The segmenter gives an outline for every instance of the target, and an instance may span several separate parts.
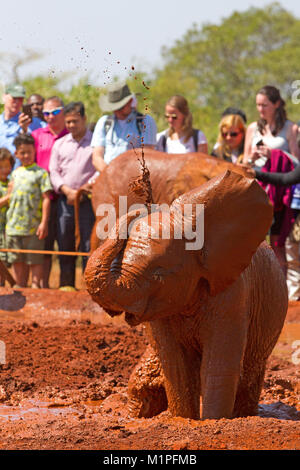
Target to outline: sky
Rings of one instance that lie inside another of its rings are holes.
[[[21,57],[26,49],[33,49],[43,54],[43,58],[19,68],[21,79],[41,73],[53,75],[69,72],[69,77],[65,82],[65,86],[77,80],[79,76],[89,74],[92,83],[102,87],[115,75],[126,77],[132,67],[148,72],[161,65],[161,46],[171,46],[176,40],[181,38],[194,23],[200,26],[207,22],[216,24],[236,11],[244,11],[252,6],[261,8],[272,2],[261,0],[235,0],[219,1],[185,0],[181,2],[177,0],[113,0],[55,0],[47,1],[27,0],[23,2],[5,2],[0,15],[0,66],[6,64],[15,57]],[[300,0],[285,0],[279,3],[300,19]],[[5,70],[0,68],[0,81],[6,83],[9,78],[7,65]]]

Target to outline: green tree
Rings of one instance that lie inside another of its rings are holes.
[[[244,12],[235,12],[218,24],[205,24],[200,27],[194,24],[181,39],[177,40],[171,47],[164,47],[162,51],[164,67],[156,71],[153,87],[154,111],[163,113],[164,101],[176,91],[188,99],[194,118],[194,123],[205,131],[211,145],[217,134],[217,124],[224,109],[229,106],[235,106],[244,109],[250,121],[256,119],[255,96],[257,90],[266,84],[277,86],[286,100],[290,119],[298,120],[300,116],[299,108],[291,103],[292,82],[300,78],[300,20],[296,18],[277,3],[273,3],[263,8],[251,8]]]

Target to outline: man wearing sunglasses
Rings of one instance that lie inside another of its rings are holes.
[[[110,84],[107,88],[108,94],[100,97],[99,104],[102,111],[113,113],[110,115],[104,115],[98,121],[95,128],[91,144],[93,148],[93,163],[97,171],[101,172],[112,160],[122,153],[133,148],[146,147],[155,148],[156,142],[156,125],[154,120],[151,116],[138,113],[133,105],[134,94],[131,93],[127,84],[123,82]]]
[[[54,144],[57,140],[66,135],[68,131],[65,126],[64,105],[63,101],[57,96],[53,96],[47,99],[46,99],[43,105],[43,115],[47,125],[43,128],[38,129],[31,133],[35,140],[36,154],[36,164],[49,172],[49,165],[51,152]],[[57,195],[53,192],[50,197],[51,198],[50,217],[48,227],[48,235],[45,241],[45,250],[53,250],[55,241],[57,241]],[[52,262],[52,255],[44,255],[43,278],[43,288],[49,288],[49,280]]]
[[[44,125],[40,119],[36,117],[30,117],[22,112],[22,107],[26,93],[24,87],[18,83],[6,86],[3,96],[4,111],[0,116],[0,147],[7,148],[14,156],[15,148],[13,142],[16,136],[21,133],[30,133]],[[15,162],[14,169],[20,165],[20,161],[16,158]]]

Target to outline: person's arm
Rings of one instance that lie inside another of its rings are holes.
[[[9,204],[9,201],[10,197],[7,193],[6,195],[0,198],[0,208],[1,208]]]
[[[48,234],[48,223],[50,215],[50,206],[51,202],[50,197],[50,191],[48,191],[42,194],[42,218],[40,223],[37,229],[36,234],[40,240],[45,238]]]
[[[105,147],[103,146],[98,146],[94,148],[92,156],[92,161],[93,165],[98,172],[100,172],[104,170],[104,169],[107,165],[104,161],[104,157]]]
[[[50,180],[55,192],[58,193],[60,192],[60,188],[64,183],[64,181],[60,173],[60,158],[59,149],[58,144],[59,146],[59,140],[54,143],[51,152],[49,164],[49,168]]]
[[[18,123],[21,128],[21,132],[23,133],[27,133],[28,132],[28,128],[32,120],[29,116],[23,113],[21,113],[18,119]]]
[[[104,115],[98,121],[95,127],[92,138],[91,143],[91,147],[93,147],[92,162],[95,169],[99,172],[103,171],[107,165],[104,160],[105,149],[106,143],[106,137],[105,124],[107,120],[108,116]]]
[[[288,136],[288,140],[290,153],[296,157],[300,160],[300,150],[298,144],[298,128],[297,124],[294,124],[294,122],[290,129],[289,135]]]
[[[254,121],[253,123],[251,123],[247,129],[245,137],[244,152],[243,163],[247,164],[250,158],[251,159],[252,157],[252,143],[254,132],[254,131],[256,124]]]
[[[74,205],[75,199],[78,191],[73,189],[67,185],[63,184],[59,189],[65,195],[67,199],[67,204],[72,205]]]
[[[294,170],[286,173],[268,172],[264,172],[255,167],[251,169],[255,171],[255,177],[260,181],[268,184],[279,185],[287,186],[300,183],[300,164]]]
[[[5,207],[3,206],[9,205],[10,198],[13,188],[13,180],[12,180],[8,182],[7,193],[2,197],[0,199],[0,208]]]
[[[196,131],[197,140],[197,144],[196,146],[195,144],[196,150],[197,152],[201,153],[208,154],[208,146],[207,139],[204,133],[200,130],[195,131],[193,128],[193,134]],[[196,142],[194,143],[196,144]],[[194,135],[193,136],[194,138]]]

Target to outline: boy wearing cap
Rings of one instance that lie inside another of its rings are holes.
[[[0,116],[0,147],[6,147],[14,156],[15,148],[13,142],[16,136],[21,133],[31,133],[32,131],[45,125],[39,118],[35,117],[31,118],[21,111],[26,92],[23,86],[19,84],[13,84],[7,86],[3,95],[4,109],[3,113]],[[16,168],[20,165],[20,161],[16,159],[14,168]]]
[[[99,103],[101,109],[114,114],[102,116],[98,121],[95,128],[91,144],[93,148],[93,164],[97,171],[101,172],[112,160],[122,153],[130,149],[144,147],[155,148],[157,128],[154,119],[148,115],[142,115],[135,110],[132,106],[134,96],[125,82],[120,83],[114,83],[108,86],[108,91],[107,95],[101,96]]]

